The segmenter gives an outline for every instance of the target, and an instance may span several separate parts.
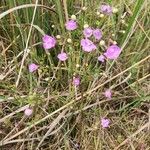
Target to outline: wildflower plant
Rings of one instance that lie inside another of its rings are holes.
[[[58,82],[62,85],[69,83],[70,86],[74,86],[75,91],[69,91],[75,93],[76,98],[77,97],[81,84],[81,83],[85,85],[91,82],[94,80],[92,76],[98,75],[99,78],[102,70],[101,71],[101,67],[106,68],[110,64],[112,60],[117,60],[121,53],[121,48],[117,45],[116,38],[114,42],[110,42],[107,35],[105,35],[105,26],[99,22],[104,22],[104,19],[100,19],[103,20],[98,22],[99,15],[103,14],[105,17],[105,22],[110,21],[110,18],[113,14],[113,7],[107,4],[101,4],[97,9],[91,18],[95,18],[97,21],[93,22],[84,23],[80,20],[78,15],[71,14],[69,18],[66,17],[64,24],[62,24],[63,30],[57,34],[53,33],[49,34],[47,33],[41,38],[42,44],[48,59],[51,70],[52,75],[51,77],[50,73],[48,78],[52,78],[51,81],[53,82],[59,78]],[[33,72],[37,70],[40,65],[38,66],[35,64],[29,64],[29,72]],[[105,97],[108,99],[112,98],[111,90],[107,89],[105,92],[103,88]],[[102,118],[102,125],[107,124],[108,126],[108,121]],[[87,11],[82,9],[79,15],[83,16],[83,11]],[[84,13],[84,17],[88,20],[88,14]],[[57,30],[56,25],[53,25],[53,30]],[[86,85],[83,90],[86,90]],[[69,14],[65,14],[66,16]],[[91,74],[91,70],[93,71]],[[72,82],[68,83],[72,80]]]

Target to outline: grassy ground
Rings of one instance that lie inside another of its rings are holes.
[[[1,0],[0,3],[0,149],[5,150],[56,150],[118,150],[150,150],[150,128],[149,130],[150,119],[150,30],[149,26],[150,22],[150,4],[149,0],[110,0],[104,1],[118,9],[118,13],[108,16],[101,17],[96,14],[98,8],[103,1],[89,0],[66,0],[22,0]],[[82,51],[80,44],[84,24],[88,24],[93,27],[101,28],[103,32],[103,38],[107,47],[112,41],[116,41],[122,49],[122,53],[118,59],[114,61],[107,61],[103,64],[98,62],[97,57],[106,49],[102,46],[99,46],[98,50],[89,54]],[[61,39],[57,40],[58,45],[47,54],[42,46],[41,39],[44,34],[55,35],[60,35]],[[78,29],[70,33],[66,31],[64,25],[68,17],[70,18],[74,13],[77,17]],[[58,62],[57,55],[63,48],[69,55],[69,59],[64,63]],[[100,120],[103,116],[110,119],[110,127],[105,129],[101,127]],[[32,61],[40,66],[38,71],[29,74],[28,66]],[[72,78],[78,74],[82,80],[80,86],[76,88],[72,85]],[[107,100],[104,96],[104,90],[111,87],[113,93],[112,100]],[[24,110],[30,106],[33,110],[33,114],[29,117],[24,116]],[[67,43],[68,38],[72,38],[72,43]],[[83,10],[84,6],[88,9]],[[75,66],[79,63],[79,67]]]

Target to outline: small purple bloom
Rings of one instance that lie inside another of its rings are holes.
[[[107,89],[104,94],[106,98],[111,99],[112,97],[112,91],[109,89]]]
[[[95,44],[94,46],[94,43],[88,39],[82,39],[80,43],[82,47],[83,50],[87,52],[90,52],[96,49],[97,48]]]
[[[101,5],[100,10],[101,12],[105,14],[110,15],[112,14],[112,7],[109,5]]]
[[[110,121],[109,119],[102,118],[101,120],[101,124],[103,128],[105,128],[109,127]]]
[[[65,25],[67,30],[71,31],[76,29],[77,28],[77,24],[76,21],[72,20],[68,21]]]
[[[87,38],[92,36],[93,31],[89,26],[87,29],[86,27],[83,31],[84,36]]]
[[[103,62],[105,61],[105,59],[104,55],[100,55],[98,58],[98,61]]]
[[[113,59],[111,60],[116,59],[119,57],[119,56],[121,52],[121,48],[116,45],[113,45],[109,46],[104,54],[108,59]]]
[[[48,35],[44,35],[42,39],[43,41],[43,45],[44,49],[51,49],[51,48],[55,47],[56,43],[56,39],[53,37]]]
[[[29,64],[28,68],[29,66],[29,72],[31,72],[31,73],[37,70],[39,66],[33,63]]]
[[[64,52],[61,52],[61,53],[57,55],[57,57],[60,61],[64,61],[68,59],[68,55]]]
[[[24,112],[24,113],[26,116],[30,116],[33,112],[33,110],[29,108],[26,108]]]
[[[73,79],[73,83],[75,86],[79,86],[80,84],[80,78],[78,77],[74,77]]]
[[[99,29],[95,29],[93,32],[93,37],[94,35],[95,39],[100,40],[102,37],[102,33]]]

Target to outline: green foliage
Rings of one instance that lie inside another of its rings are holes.
[[[130,135],[143,125],[147,123],[148,115],[150,92],[149,84],[150,70],[149,62],[150,56],[150,31],[149,26],[150,22],[149,15],[150,7],[149,9],[150,2],[146,0],[141,0],[133,1],[109,0],[105,1],[93,0],[39,0],[35,16],[33,19],[36,0],[1,0],[0,3],[0,124],[0,147],[3,142],[8,150],[7,144],[12,143],[12,149],[18,149],[18,147],[29,149],[37,147],[37,143],[46,135],[47,130],[53,129],[41,145],[42,148],[53,149],[75,149],[75,143],[79,143],[81,149],[92,150],[114,149]],[[97,50],[90,53],[85,53],[80,46],[80,41],[83,37],[83,31],[85,23],[92,27],[102,29],[105,46],[97,42]],[[113,61],[108,60],[103,63],[98,62],[97,57],[103,53],[109,45],[116,41],[122,48],[122,52],[120,56],[117,60]],[[122,149],[141,149],[143,143],[145,149],[149,147],[149,137],[146,128],[136,138],[130,141],[130,145],[126,144]],[[57,39],[57,46],[48,52],[43,49],[42,42],[42,38],[44,34],[55,36],[60,35],[60,39]],[[118,13],[116,13],[111,16],[97,14],[99,7],[102,3],[107,3],[118,9]],[[76,15],[78,24],[78,28],[74,31],[70,32],[65,29],[65,25],[67,17],[71,18],[71,15]],[[24,61],[19,83],[17,88],[15,84],[19,76],[19,72],[24,55],[24,52],[31,27],[32,26],[31,35],[29,39],[28,48],[30,51]],[[103,117],[108,117],[111,121],[111,125],[109,129],[102,129],[99,120]],[[34,111],[31,117],[24,117],[22,109],[28,104]],[[63,50],[70,56],[66,62],[59,62],[57,56]],[[111,88],[113,92],[113,96],[112,100],[107,100],[104,96],[104,92],[106,88]],[[31,62],[39,65],[38,71],[29,74],[28,66]],[[81,80],[81,85],[77,88],[72,84],[73,78],[79,76]],[[66,112],[60,120],[57,118],[61,113],[66,108]],[[72,40],[71,44],[67,41],[68,38]],[[34,18],[33,27],[31,23]],[[12,140],[16,138],[17,142]]]

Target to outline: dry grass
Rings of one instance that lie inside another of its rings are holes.
[[[35,0],[33,5],[29,0],[25,3],[18,0],[10,1],[1,0],[0,5],[0,148],[3,150],[56,150],[139,150],[150,150],[150,144],[150,54],[149,50],[150,46],[150,31],[149,26],[150,22],[149,17],[150,17],[148,4],[150,4],[148,0],[142,1],[139,0],[135,1],[109,1],[114,6],[118,7],[119,13],[111,18],[108,17],[100,18],[96,15],[96,8],[100,2],[90,0],[86,3],[84,0],[78,1],[64,1],[62,6],[59,0],[54,1],[50,0],[45,1]],[[87,55],[82,52],[79,43],[82,28],[85,22],[93,26],[97,26],[103,29],[104,39],[107,45],[115,40],[123,49],[121,56],[115,61],[108,61],[103,65],[99,64],[96,59],[103,49],[102,47],[98,52]],[[59,43],[55,50],[51,51],[50,55],[44,51],[41,45],[41,38],[44,33],[57,35],[59,34],[64,38],[59,41]],[[64,22],[73,14],[77,14],[77,18],[79,23],[79,30],[72,34],[68,34],[64,29]],[[71,59],[66,63],[58,63],[56,56],[62,46],[67,50]],[[27,67],[30,62],[35,62],[41,66],[36,73],[30,74]],[[81,85],[75,90],[72,84],[72,77],[79,74],[81,78]],[[100,124],[100,118],[105,117],[110,119],[111,123],[109,128],[103,129]],[[111,88],[113,92],[113,96],[112,100],[107,100],[104,96],[104,89]],[[29,106],[33,107],[33,113],[31,117],[25,117],[24,110]],[[73,44],[65,43],[68,37],[73,38]],[[121,23],[123,14],[127,14],[124,18],[125,23]],[[81,9],[84,5],[88,8],[85,12]],[[75,64],[81,64],[78,69]],[[125,35],[120,31],[126,30]],[[110,34],[115,33],[115,38]],[[55,27],[50,27],[55,24]]]

